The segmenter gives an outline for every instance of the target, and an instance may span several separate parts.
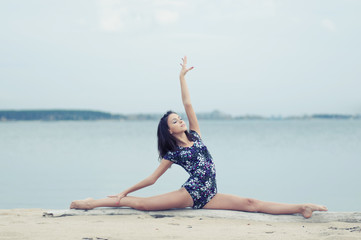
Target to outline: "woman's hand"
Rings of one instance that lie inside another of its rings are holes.
[[[117,198],[116,204],[119,205],[120,204],[120,200],[125,197],[126,197],[127,194],[126,194],[122,192],[123,193],[120,193],[116,195],[110,195],[106,197],[113,198]]]
[[[180,64],[182,67],[180,74],[180,77],[184,77],[188,71],[192,70],[194,67],[187,68],[187,58],[185,55],[184,58],[182,58],[183,63]]]

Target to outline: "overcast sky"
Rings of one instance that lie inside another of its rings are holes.
[[[194,107],[199,113],[217,109],[235,116],[247,114],[274,115],[297,115],[323,113],[361,114],[361,0],[294,0],[240,0],[236,1],[194,0],[34,0],[10,0],[0,2],[0,109],[81,109],[98,110],[116,113],[162,113],[169,109],[182,112],[178,75],[182,56],[188,55],[189,64],[196,68],[187,74],[187,79]]]

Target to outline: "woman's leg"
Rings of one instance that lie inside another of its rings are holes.
[[[235,210],[251,212],[260,212],[272,214],[291,214],[298,213],[302,214],[306,218],[312,217],[312,211],[327,211],[327,208],[324,206],[312,204],[290,204],[282,203],[266,202],[254,199],[238,197],[233,195],[216,193],[218,194],[211,199],[212,200],[203,207],[209,209],[214,209]]]
[[[193,206],[193,200],[189,194],[186,189],[182,188],[176,191],[156,196],[143,198],[141,197],[137,197],[127,196],[121,199],[119,204],[116,204],[117,198],[93,199],[89,198],[84,200],[73,201],[70,206],[71,209],[92,209],[98,207],[129,207],[134,208],[140,210],[162,210],[174,208],[182,208],[189,207]]]

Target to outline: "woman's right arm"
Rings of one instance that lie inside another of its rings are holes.
[[[193,67],[187,68],[187,58],[185,55],[182,59],[183,63],[181,64],[182,68],[180,72],[180,78],[181,92],[182,100],[187,116],[189,123],[189,130],[193,130],[197,132],[200,136],[201,135],[197,117],[192,105],[190,95],[188,88],[187,83],[185,79],[185,74],[186,76],[187,72],[193,69]]]
[[[161,176],[166,172],[173,163],[171,161],[164,159],[163,158],[157,169],[149,176],[143,180],[131,187],[120,193],[116,195],[111,195],[107,197],[119,198],[117,202],[119,205],[120,199],[126,196],[130,193],[149,186],[154,184],[159,178]]]

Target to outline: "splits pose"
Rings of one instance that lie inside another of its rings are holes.
[[[200,129],[197,118],[192,106],[190,96],[185,78],[186,73],[194,68],[193,67],[187,68],[187,59],[185,56],[182,60],[180,75],[181,94],[183,103],[189,122],[189,132],[185,123],[179,115],[169,110],[160,120],[157,131],[159,156],[161,161],[156,170],[149,176],[140,182],[118,194],[109,196],[103,199],[94,199],[90,198],[83,200],[78,200],[71,202],[70,209],[92,209],[98,207],[129,207],[140,210],[163,210],[175,208],[183,208],[190,207],[194,208],[234,210],[252,212],[260,212],[272,214],[290,214],[301,213],[306,219],[312,216],[313,211],[328,211],[325,206],[313,204],[292,204],[268,202],[226,194],[218,193],[217,191],[215,166],[212,157],[207,148],[202,141]],[[128,196],[128,194],[153,184],[166,172],[173,163],[180,165],[189,173],[190,177],[182,186],[179,190],[161,195],[150,197],[140,197]]]

